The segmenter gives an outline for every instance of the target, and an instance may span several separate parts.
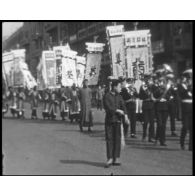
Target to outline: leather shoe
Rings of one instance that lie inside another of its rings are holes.
[[[113,159],[112,158],[110,159],[106,162],[105,168],[109,168],[113,163]]]
[[[120,158],[116,158],[113,163],[114,166],[120,166],[121,164],[120,160],[118,159]]]

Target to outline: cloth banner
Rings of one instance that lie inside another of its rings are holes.
[[[14,74],[13,76],[14,72],[14,56],[12,52],[5,52],[4,54],[3,52],[2,66],[2,70],[4,70],[4,75],[6,80],[4,81],[6,82],[8,86],[13,86],[14,84]]]
[[[128,47],[126,50],[127,57],[128,77],[138,79],[140,80],[142,75],[149,72],[149,56],[148,49],[147,47],[133,48]]]
[[[88,53],[87,55],[87,59],[86,70],[85,79],[89,79],[88,80],[89,85],[97,85],[98,83],[100,68],[102,56],[103,55],[99,52],[100,53]]]
[[[25,86],[29,89],[31,89],[35,86],[37,86],[37,84],[34,78],[29,70],[27,70],[23,69],[22,71],[24,78]]]
[[[125,39],[125,43],[127,64],[127,76],[133,78],[137,79],[141,79],[141,74],[150,73],[152,70],[152,56],[151,41],[151,37],[150,30],[139,30],[137,31],[130,31],[124,32]]]
[[[66,49],[67,51],[67,47],[65,46],[56,46],[58,47],[53,47],[53,51],[55,52],[56,58],[56,85],[58,88],[61,87],[62,81],[62,59],[65,52]]]
[[[85,69],[86,63],[86,59],[85,57],[77,56],[76,57],[76,67],[77,79],[77,83],[78,87],[82,87],[82,84],[84,79]]]
[[[42,59],[43,65],[46,71],[45,70],[46,79],[46,83],[45,81],[46,87],[47,88],[56,88],[56,65],[55,52],[53,51],[43,51],[42,54]]]
[[[111,59],[112,61],[112,76],[117,79],[121,76],[125,77],[126,75],[125,57],[124,46],[124,37],[123,33],[124,31],[124,27],[123,25],[119,25],[117,26],[113,26],[107,27],[107,33],[109,45]]]
[[[65,86],[71,86],[75,83],[77,86],[77,82],[76,65],[76,58],[77,52],[70,50],[66,50],[68,51],[65,51],[62,61],[62,85]]]

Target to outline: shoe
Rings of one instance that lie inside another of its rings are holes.
[[[178,135],[174,132],[172,132],[171,136],[173,137],[177,137]]]
[[[110,159],[106,162],[105,168],[109,168],[113,163],[113,159],[112,158]]]
[[[160,146],[167,146],[167,144],[163,143],[161,143]]]
[[[116,158],[113,163],[114,166],[120,166],[121,164],[120,159],[118,158]]]

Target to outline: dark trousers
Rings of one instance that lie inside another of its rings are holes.
[[[31,117],[37,117],[37,109],[35,108],[31,110],[33,111],[32,112]]]
[[[134,109],[129,109],[128,112],[128,117],[130,121],[131,133],[132,134],[136,134],[136,110]]]
[[[105,127],[106,143],[107,153],[107,157],[108,159],[112,158],[115,159],[120,157],[121,143],[121,124],[119,123],[113,123],[111,124],[106,124]]]
[[[102,99],[98,99],[97,102],[97,109],[98,109],[102,110],[103,106],[103,100]]]
[[[144,119],[143,128],[143,137],[144,139],[147,135],[147,127],[149,123],[149,140],[152,138],[154,138],[154,113],[155,113],[154,109],[144,109],[143,112],[143,121]]]
[[[185,143],[185,139],[188,129],[189,131],[189,150],[192,150],[192,113],[190,112],[182,112],[182,127],[180,139],[180,143],[182,147],[183,147]]]
[[[175,133],[175,126],[176,112],[176,105],[177,107],[176,103],[169,103],[168,110],[168,114],[170,117],[170,124],[172,134],[174,131]]]
[[[168,116],[168,111],[166,110],[157,110],[156,114],[157,116],[156,115],[157,119],[157,127],[156,136],[156,140],[159,140],[160,142],[160,144],[164,144],[166,140],[165,136],[166,134],[166,124]]]

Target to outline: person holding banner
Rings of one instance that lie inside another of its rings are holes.
[[[24,102],[26,98],[26,96],[24,92],[24,87],[22,86],[18,88],[18,103],[17,107],[18,111],[18,118],[22,117],[23,119],[24,117]]]
[[[49,114],[50,118],[54,120],[56,117],[57,113],[57,109],[58,101],[56,95],[57,97],[56,92],[53,88],[53,91],[51,91],[51,96],[50,103]]]
[[[86,78],[83,82],[83,89],[82,87],[79,91],[79,95],[78,95],[80,102],[81,107],[80,118],[80,125],[79,125],[81,133],[83,131],[83,127],[86,126],[88,127],[88,131],[91,132],[92,130],[93,123],[93,119],[91,107],[92,93],[91,89],[88,86],[88,81]]]
[[[104,104],[106,113],[105,122],[105,133],[106,141],[107,159],[106,168],[110,167],[112,165],[121,165],[120,161],[121,141],[121,128],[122,118],[125,117],[125,120],[128,121],[128,119],[124,100],[120,94],[121,88],[121,84],[119,80],[113,80],[112,83],[111,87],[111,91],[105,94],[104,100]]]
[[[74,83],[71,90],[70,97],[71,102],[70,105],[70,112],[69,117],[72,123],[73,122],[74,118],[77,122],[79,118],[80,109],[80,105],[78,97],[78,89],[77,91],[76,86]]]
[[[42,98],[41,97],[37,90],[37,89],[36,85],[33,89],[32,88],[28,95],[30,96],[31,104],[32,113],[31,115],[31,119],[37,119],[37,112],[38,104],[38,100]]]
[[[43,119],[45,119],[47,117],[49,120],[49,110],[50,96],[49,89],[45,89],[43,93],[44,108],[43,113],[42,111]]]
[[[69,112],[68,105],[68,100],[70,100],[69,94],[67,88],[66,89],[63,85],[61,88],[60,99],[60,111],[62,120],[65,120],[65,117],[69,116],[68,115],[68,110]]]

